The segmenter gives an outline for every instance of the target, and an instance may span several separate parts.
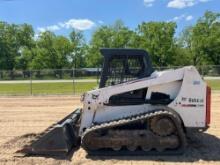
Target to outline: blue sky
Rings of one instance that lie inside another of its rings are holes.
[[[95,29],[104,24],[112,24],[115,20],[120,19],[125,23],[125,25],[132,29],[136,28],[138,24],[144,21],[176,21],[178,26],[177,34],[185,27],[194,24],[198,18],[202,16],[207,9],[216,12],[220,12],[220,0],[0,0],[0,21],[6,21],[6,22],[19,24],[24,23],[32,24],[37,34],[47,29],[53,31],[57,34],[68,35],[72,28],[84,31],[85,35],[88,41]]]

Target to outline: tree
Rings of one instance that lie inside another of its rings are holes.
[[[138,33],[140,38],[139,41],[139,47],[144,49],[148,51],[151,56],[154,65],[159,66],[165,66],[172,65],[174,60],[174,55],[175,55],[174,51],[175,49],[174,37],[176,26],[176,24],[172,22],[149,22],[147,23],[143,22],[142,24],[138,25]]]
[[[220,13],[208,11],[196,22],[196,24],[183,30],[179,37],[175,38],[176,23],[172,22],[144,22],[138,25],[137,30],[131,30],[120,20],[115,21],[115,23],[111,25],[104,25],[97,28],[88,45],[85,39],[83,33],[80,31],[73,30],[68,38],[64,36],[58,36],[53,33],[48,31],[41,33],[38,39],[34,39],[34,31],[31,25],[25,24],[18,25],[14,24],[9,24],[5,22],[0,22],[0,70],[8,70],[21,69],[19,70],[35,69],[39,70],[44,69],[58,69],[71,68],[94,67],[101,67],[102,61],[102,57],[100,54],[100,48],[141,48],[147,50],[149,53],[155,66],[186,65],[203,65],[207,64],[216,65],[220,65]],[[11,72],[11,78],[13,78],[13,72]],[[60,72],[59,76],[63,76]]]
[[[57,57],[56,52],[54,48],[54,44],[55,40],[56,37],[54,33],[47,31],[42,33],[41,34],[36,42],[36,47],[34,52],[33,50],[33,60],[31,65],[32,67],[32,69],[53,69],[57,67]]]
[[[176,41],[177,46],[176,49],[176,56],[174,64],[178,66],[181,65],[181,66],[193,64],[196,60],[198,57],[194,54],[192,45],[192,41],[193,27],[191,26],[186,28],[182,31],[182,32],[179,37]]]
[[[68,57],[69,55],[72,51],[72,47],[71,43],[69,39],[63,36],[56,36],[54,33],[47,31],[43,33],[42,33],[39,38],[36,42],[36,47],[31,50],[32,55],[33,59],[30,65],[31,69],[35,69],[39,70],[44,69],[55,69],[54,74],[57,75],[57,73],[61,79],[62,77],[62,73],[61,69],[67,68],[68,66]]]
[[[45,69],[62,69],[66,67],[68,62],[67,58],[70,53],[71,53],[72,49],[70,41],[67,38],[63,36],[56,36],[54,33],[47,31],[43,33],[42,33],[39,38],[36,42],[36,48],[34,48],[33,53],[32,69],[40,69],[44,68]]]
[[[85,40],[82,32],[80,31],[73,30],[70,34],[70,38],[72,46],[72,53],[69,54],[68,59],[70,63],[70,67],[73,68],[81,68],[86,66],[85,55],[88,47],[87,46],[85,42]]]
[[[19,52],[19,56],[16,56],[15,61],[15,69],[27,70],[29,66],[29,64],[32,59],[31,52],[30,54],[31,49],[35,46],[35,42],[33,38],[34,36],[34,32],[32,26],[25,24],[24,24],[20,26],[18,33],[18,39],[21,46],[20,45]]]
[[[25,61],[23,61],[22,52],[22,50],[27,48],[29,49],[34,45],[33,40],[34,32],[32,26],[26,24],[18,25],[13,24],[9,24],[5,22],[0,22],[0,69],[3,70],[25,69],[27,65]],[[14,75],[12,71],[10,75],[11,79],[15,78],[14,77]]]
[[[102,58],[100,54],[100,48],[123,48],[132,47],[131,39],[132,37],[134,32],[124,25],[122,21],[121,20],[117,20],[113,25],[107,26],[105,25],[100,27],[95,31],[93,35],[90,43],[89,52],[87,58],[87,65],[93,67],[100,67],[102,63]]]
[[[193,30],[193,35],[192,39],[194,43],[194,45],[195,53],[199,54],[205,58],[206,58],[206,62],[210,60],[212,64],[217,65],[219,65],[220,63],[220,46],[219,48],[220,42],[220,23],[219,21],[220,17],[220,13],[216,13],[209,11],[207,11],[204,15],[204,16],[199,19],[196,25]]]
[[[181,48],[184,49],[191,62],[189,62],[193,65],[213,64],[218,65],[220,64],[220,46],[219,48],[220,42],[220,24],[219,22],[220,14],[208,11],[197,21],[196,25],[185,29],[182,34],[179,38],[179,43]]]

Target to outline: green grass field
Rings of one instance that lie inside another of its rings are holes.
[[[220,90],[220,80],[206,80],[206,81],[213,91],[214,90]]]
[[[74,83],[66,82],[61,82],[57,83],[33,83],[32,86],[32,92],[30,84],[5,84],[0,84],[0,95],[31,95],[29,94],[38,95],[47,95],[66,94],[80,94],[84,92],[88,91],[97,87],[99,85],[95,82],[77,82],[73,84]],[[220,80],[207,80],[208,85],[213,89],[211,90],[220,90]]]
[[[52,94],[50,95],[57,94],[80,94],[84,92],[95,88],[96,86],[97,88],[97,83],[95,82],[79,82],[72,84],[74,83],[67,82],[64,82],[60,83],[33,83],[32,86],[32,92],[30,84],[0,84],[0,95],[30,95],[31,93],[34,95],[41,95]]]

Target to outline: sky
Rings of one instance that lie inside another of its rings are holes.
[[[72,29],[80,30],[84,33],[87,40],[89,40],[96,29],[102,25],[108,25],[112,24],[119,19],[123,21],[125,25],[132,29],[136,29],[137,25],[143,22],[154,21],[175,21],[178,25],[176,32],[177,36],[185,27],[195,24],[199,17],[203,16],[204,12],[208,10],[216,12],[220,12],[220,0],[0,0],[0,21],[4,21],[10,23],[20,24],[25,23],[31,24],[37,34],[46,30],[54,31],[58,35],[63,35],[68,36]]]

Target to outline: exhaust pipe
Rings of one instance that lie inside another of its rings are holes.
[[[81,114],[81,109],[76,109],[76,110],[57,123],[51,126],[33,140],[30,145],[28,145],[24,146],[22,150],[16,151],[18,152],[30,155],[46,155],[63,156],[68,154],[74,147],[78,147],[80,144],[80,139],[78,135],[79,125],[78,127],[78,122],[80,118]]]

